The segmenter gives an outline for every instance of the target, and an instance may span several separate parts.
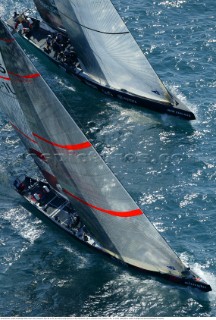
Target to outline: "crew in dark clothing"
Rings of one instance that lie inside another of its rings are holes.
[[[13,17],[14,20],[20,15],[15,11]]]
[[[53,40],[51,35],[48,35],[46,41],[46,47],[44,49],[45,52],[49,54],[51,53],[52,44]]]

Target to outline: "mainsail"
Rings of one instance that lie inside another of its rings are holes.
[[[60,28],[63,29],[61,18],[55,5],[55,4],[54,0],[34,0],[35,5],[43,20],[52,27],[56,29]]]
[[[74,206],[79,212],[80,216],[89,230],[108,253],[134,266],[148,270],[163,273],[167,273],[180,276],[185,266],[139,208],[90,143],[32,64],[21,49],[5,26],[3,22],[0,22],[0,51],[15,94],[32,133],[42,152],[47,155],[47,161],[61,186],[61,190],[67,195]]]
[[[62,18],[62,21],[71,39],[77,53],[83,69],[91,78],[103,85],[130,93],[138,96],[165,104],[172,104],[172,98],[144,55],[142,51],[121,18],[110,0],[55,0],[56,5]]]

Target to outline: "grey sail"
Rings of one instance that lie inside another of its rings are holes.
[[[10,76],[8,73],[3,60],[1,52],[0,53],[0,85],[1,109],[9,119],[11,124],[16,131],[23,143],[27,150],[31,155],[39,168],[50,184],[54,187],[56,186],[56,179],[53,174],[49,166],[46,161],[45,155],[41,151],[35,138],[34,138],[24,115],[21,108],[10,80]]]
[[[48,154],[47,161],[61,186],[61,190],[67,195],[74,206],[79,212],[80,216],[87,227],[104,249],[103,250],[131,265],[151,271],[171,274],[175,276],[180,276],[185,267],[181,261],[147,218],[104,162],[65,109],[14,40],[5,26],[1,21],[0,26],[0,49],[5,66],[8,71],[13,89],[33,134],[42,152]]]
[[[59,28],[63,29],[61,18],[55,5],[55,4],[54,0],[34,0],[35,5],[37,9],[40,14],[41,18],[48,24],[52,27],[56,29],[60,29]]]
[[[151,66],[121,18],[110,0],[55,0],[59,12],[66,29],[71,38],[82,65],[83,70],[92,78],[96,81],[119,90],[125,90],[133,94],[153,100],[169,104],[172,100],[170,95]]]

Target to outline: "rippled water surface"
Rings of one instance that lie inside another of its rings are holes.
[[[13,177],[21,173],[37,176],[36,167],[28,157],[24,148],[4,116],[0,113],[0,180],[0,281],[1,287],[0,316],[216,316],[216,261],[215,257],[216,237],[215,200],[216,134],[215,124],[216,112],[216,69],[215,0],[172,0],[168,1],[116,0],[113,1],[154,68],[169,89],[184,101],[197,116],[197,120],[190,123],[168,116],[163,116],[130,105],[120,101],[115,101],[83,85],[50,63],[42,54],[21,40],[20,43],[40,72],[131,195],[181,258],[211,284],[213,291],[208,294],[178,287],[154,278],[148,277],[119,265],[81,245],[47,222],[40,219],[36,213],[25,210],[21,205],[23,200],[13,193],[10,184]],[[27,5],[25,0],[0,0],[0,15],[6,19],[13,13],[15,7],[21,9]],[[29,8],[34,5],[29,1]]]

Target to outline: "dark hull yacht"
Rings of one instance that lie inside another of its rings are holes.
[[[47,2],[47,0],[39,1],[35,0],[36,5],[43,19],[42,21],[31,17],[32,24],[28,26],[26,14],[16,15],[7,21],[8,25],[30,43],[45,54],[48,58],[61,67],[68,73],[74,76],[84,83],[97,90],[111,97],[125,101],[163,114],[164,113],[176,116],[188,120],[194,120],[195,116],[178,98],[173,96],[166,88],[153,69],[112,5],[109,5],[110,12],[116,19],[123,29],[123,31],[110,34],[108,31],[94,32],[94,38],[89,32],[95,29],[88,27],[83,27],[83,23],[76,21],[75,26],[73,22],[77,13],[69,7],[68,9],[73,13],[73,20],[68,18],[62,12],[67,9],[61,2],[60,5],[59,15],[57,8],[53,9],[53,5],[48,7],[47,5],[42,6],[43,1]],[[115,52],[115,47],[111,48],[107,45],[115,40],[121,42],[115,46],[118,48],[123,47],[125,51]],[[95,20],[96,13],[89,14],[92,20]],[[48,8],[52,9],[52,14],[49,14]],[[62,24],[58,21],[62,16]],[[65,24],[65,28],[61,27]],[[126,55],[127,59],[123,56]]]
[[[39,212],[41,216],[45,216],[47,218],[74,238],[86,245],[102,253],[115,258],[114,256],[99,244],[89,232],[79,216],[78,212],[74,208],[68,199],[54,189],[46,182],[34,179],[27,176],[23,176],[16,179],[14,183],[15,190],[35,209]],[[159,277],[177,284],[188,287],[193,287],[205,292],[211,291],[211,287],[189,268],[185,268],[181,275],[176,275],[159,272],[155,272],[148,270],[146,270],[129,264],[127,265],[152,276]],[[120,260],[117,257],[116,260]]]

